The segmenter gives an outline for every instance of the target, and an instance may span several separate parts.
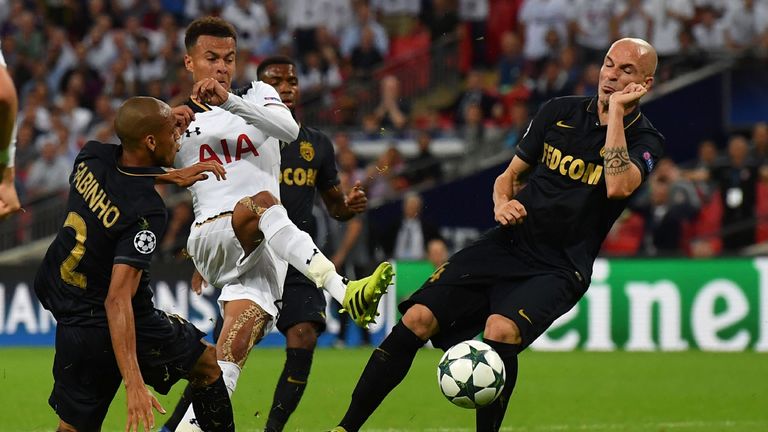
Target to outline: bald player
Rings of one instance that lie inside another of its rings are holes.
[[[159,393],[166,394],[174,383],[182,378],[190,380],[192,398],[200,425],[207,431],[234,431],[232,409],[213,346],[202,340],[204,334],[187,321],[154,308],[148,272],[153,253],[166,227],[166,207],[154,187],[156,181],[168,181],[183,185],[206,180],[209,172],[221,179],[223,167],[208,163],[169,173],[163,168],[172,165],[179,146],[180,131],[188,125],[179,121],[167,104],[151,97],[135,97],[126,101],[117,112],[115,127],[121,146],[89,141],[76,158],[72,174],[66,219],[48,250],[36,276],[34,287],[38,298],[57,320],[54,366],[54,386],[48,402],[60,418],[57,431],[98,431],[121,381],[125,384],[127,403],[126,430],[149,430],[154,427],[153,408],[164,413],[164,409],[144,384],[149,384]]]
[[[500,397],[490,405],[476,411],[476,431],[498,431],[501,427],[507,405],[517,379],[518,354],[539,337],[555,320],[573,307],[589,288],[593,263],[610,228],[626,206],[628,199],[652,171],[663,150],[663,138],[639,110],[639,101],[652,86],[657,60],[654,48],[642,39],[621,39],[611,46],[602,64],[597,97],[557,97],[542,105],[516,149],[516,153],[506,170],[496,179],[493,188],[494,215],[498,225],[472,244],[456,253],[437,269],[421,288],[398,306],[403,317],[371,356],[353,393],[350,406],[335,431],[357,431],[385,398],[405,377],[418,349],[428,340],[444,350],[461,341],[472,338],[483,332],[484,340],[498,352],[505,364],[506,382]],[[523,173],[528,173],[527,186],[513,194],[515,182]]]

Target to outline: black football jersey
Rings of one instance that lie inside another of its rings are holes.
[[[578,272],[577,278],[588,285],[591,276],[592,266],[604,239],[615,221],[627,205],[628,199],[608,200],[604,176],[603,158],[607,127],[600,124],[597,111],[597,99],[588,97],[565,97],[554,99],[544,104],[534,118],[516,150],[516,155],[532,166],[528,183],[515,197],[527,208],[526,222],[511,228],[514,240],[523,252],[545,263]],[[630,160],[640,169],[644,181],[662,155],[664,138],[637,108],[623,119]]]
[[[336,166],[333,146],[329,138],[319,130],[302,125],[298,136],[296,140],[284,146],[281,151],[281,163],[280,186],[281,202],[286,209],[289,217],[300,229],[308,233],[315,239],[317,227],[312,211],[316,190],[324,191],[336,186],[340,183]]]
[[[34,284],[36,294],[42,303],[61,324],[107,326],[104,303],[109,287],[113,264],[127,264],[143,270],[141,281],[132,303],[135,316],[152,312],[153,306],[148,270],[153,253],[164,233],[167,220],[166,206],[154,188],[155,176],[166,172],[160,167],[135,168],[118,166],[117,160],[122,150],[121,146],[89,141],[76,158],[71,176],[67,212],[63,225],[48,250],[39,268]]]

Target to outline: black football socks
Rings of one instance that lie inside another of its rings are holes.
[[[357,432],[369,417],[381,403],[389,392],[395,388],[405,377],[412,364],[417,352],[426,342],[420,339],[400,321],[394,327],[391,332],[372,354],[355,388],[350,405],[340,425],[350,432]]]
[[[232,408],[230,399],[222,374],[215,382],[207,386],[191,386],[190,396],[194,410],[198,425],[205,432],[235,432]]]
[[[505,384],[501,394],[494,402],[485,407],[477,409],[476,414],[476,430],[484,432],[489,431],[499,431],[507,408],[507,405],[515,386],[518,372],[518,355],[522,347],[518,344],[509,344],[483,339],[484,342],[491,346],[499,355],[504,363],[506,375]]]
[[[178,425],[181,421],[191,403],[191,384],[187,383],[182,395],[173,412],[164,425],[164,429],[172,432],[175,431]]]
[[[273,402],[265,429],[265,431],[272,432],[277,432],[282,431],[291,414],[293,413],[301,399],[306,387],[307,382],[311,367],[313,356],[313,351],[311,350],[296,348],[286,348],[287,355],[285,365],[275,390]]]

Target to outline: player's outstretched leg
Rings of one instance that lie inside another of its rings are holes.
[[[388,394],[403,380],[409,370],[417,352],[438,329],[435,317],[429,309],[422,305],[417,304],[408,309],[402,320],[395,325],[390,333],[376,350],[372,354],[352,394],[351,402],[345,415],[339,425],[338,431],[357,432]]]
[[[241,244],[246,255],[255,249],[261,241],[266,241],[278,257],[286,261],[319,287],[323,287],[354,316],[357,325],[364,327],[375,318],[376,308],[381,297],[385,293],[393,274],[390,263],[382,263],[373,275],[359,281],[349,282],[337,273],[331,261],[321,253],[309,235],[297,227],[288,217],[286,210],[275,196],[268,192],[264,191],[255,195],[241,199],[235,207],[232,217],[233,229]]]

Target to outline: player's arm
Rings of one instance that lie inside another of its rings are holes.
[[[16,129],[15,125],[18,102],[16,90],[10,75],[5,67],[4,60],[0,52],[0,59],[2,63],[0,69],[0,220],[4,219],[21,208],[14,182],[15,178],[14,166],[15,150],[15,137]]]
[[[515,183],[520,175],[526,172],[531,166],[518,156],[515,155],[503,173],[496,178],[493,190],[494,212],[495,220],[502,225],[512,225],[522,223],[527,214],[525,207],[519,201],[514,198]]]
[[[146,432],[154,427],[153,407],[162,413],[166,413],[158,401],[145,386],[139,367],[136,349],[136,335],[132,299],[138,288],[143,270],[126,264],[114,264],[108,293],[105,303],[105,307],[114,354],[125,385],[127,401],[127,419],[126,430],[138,429],[143,422]]]
[[[647,89],[641,84],[632,83],[626,86],[622,91],[614,93],[610,96],[606,140],[604,148],[604,166],[607,197],[611,199],[623,199],[629,197],[642,183],[642,174],[640,170],[630,159],[624,127],[623,119],[626,114],[637,106],[641,97],[647,93]]]
[[[217,180],[226,180],[226,170],[220,163],[213,161],[199,162],[187,167],[178,169],[168,168],[166,173],[156,177],[155,182],[163,184],[174,184],[180,187],[188,187],[199,181],[205,180],[209,177],[207,173],[211,173],[215,176]]]
[[[320,192],[330,216],[339,221],[347,221],[359,213],[364,212],[367,208],[367,197],[359,180],[345,197],[339,185],[330,188]]]
[[[277,102],[261,105],[253,103],[226,91],[222,85],[212,78],[208,78],[195,83],[192,90],[192,98],[213,105],[217,105],[233,114],[238,115],[250,124],[261,130],[267,135],[286,142],[293,142],[298,136],[300,127],[287,107],[283,105],[276,91],[270,86],[266,86],[262,91],[275,93],[267,97],[273,98]]]

